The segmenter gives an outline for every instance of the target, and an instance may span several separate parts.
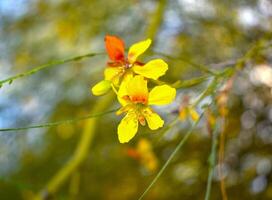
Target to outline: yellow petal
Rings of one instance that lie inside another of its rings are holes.
[[[128,104],[128,101],[124,99],[124,97],[129,95],[127,88],[128,86],[128,82],[133,78],[133,74],[129,73],[126,73],[123,78],[119,88],[117,98],[118,96],[118,102],[119,100],[120,104],[124,106]]]
[[[197,121],[199,119],[199,115],[194,108],[189,108],[189,112],[191,117],[193,121]]]
[[[104,74],[105,80],[107,80],[111,81],[114,85],[118,85],[119,83],[120,78],[123,74],[123,67],[106,67],[105,71],[104,69]]]
[[[153,171],[157,169],[158,165],[158,161],[153,151],[151,142],[146,139],[142,138],[143,139],[140,139],[137,145],[137,147],[136,149],[140,156],[140,161],[144,167],[148,170],[152,172]]]
[[[148,125],[151,130],[155,130],[163,126],[164,122],[158,114],[154,112],[149,108],[146,108],[143,112],[143,114],[146,120]]]
[[[130,63],[134,63],[137,60],[138,56],[145,52],[147,50],[151,43],[151,39],[149,39],[133,44],[129,49],[128,56],[128,60]]]
[[[93,94],[97,96],[102,95],[106,93],[110,90],[111,86],[111,82],[106,80],[104,80],[99,82],[94,86],[93,86],[91,90]]]
[[[143,76],[137,75],[136,75],[127,82],[127,90],[128,94],[132,100],[135,97],[139,97],[146,98],[147,101],[148,95],[147,80],[145,80]]]
[[[139,74],[145,77],[150,78],[156,80],[160,77],[163,76],[168,69],[168,65],[161,59],[156,59],[148,62],[148,63],[143,66],[137,66],[137,65],[133,67],[133,71],[137,74]]]
[[[149,101],[148,99],[149,105],[163,105],[171,103],[175,98],[176,94],[176,89],[173,88],[167,85],[160,85],[162,86],[157,86],[152,89],[149,94]]]
[[[184,121],[187,117],[187,112],[188,114],[187,110],[189,109],[185,108],[182,108],[179,112],[179,117],[181,121]]]
[[[138,143],[137,146],[137,151],[141,154],[143,155],[150,152],[151,150],[152,152],[152,145],[147,139],[143,138],[141,138]]]
[[[129,111],[126,116],[122,119],[118,127],[118,136],[120,143],[125,143],[132,139],[135,135],[137,133],[138,127],[138,122],[136,113],[132,111]]]

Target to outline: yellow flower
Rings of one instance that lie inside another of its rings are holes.
[[[144,138],[141,138],[137,143],[136,147],[132,148],[128,148],[126,153],[129,156],[140,162],[147,171],[148,169],[148,172],[154,172],[158,167],[158,160],[153,150],[152,143],[148,140]]]
[[[184,121],[186,118],[190,117],[193,121],[197,121],[199,119],[199,115],[195,109],[194,107],[188,106],[186,107],[184,107],[179,110],[179,116],[180,120]]]
[[[183,99],[182,105],[180,106],[179,111],[179,117],[181,121],[183,121],[187,119],[187,118],[191,118],[193,121],[197,121],[199,119],[199,115],[195,109],[194,107],[189,105],[189,97],[187,96],[186,95]]]
[[[163,105],[171,103],[174,99],[176,95],[176,90],[168,85],[155,86],[149,93],[147,86],[147,80],[145,80],[143,76],[139,75],[133,76],[126,76],[119,88],[118,95],[118,99],[122,106],[122,108],[116,114],[126,113],[126,115],[121,121],[118,127],[118,137],[120,142],[123,143],[127,142],[134,137],[137,132],[138,128],[138,122],[142,125],[148,124],[148,125],[151,130],[155,130],[163,126],[164,122],[159,115],[152,110],[149,106],[152,105]]]
[[[104,72],[104,76],[105,80],[109,82],[118,87],[126,74],[136,74],[144,76],[144,77],[156,80],[160,77],[165,74],[168,69],[168,65],[161,59],[155,59],[150,61],[145,64],[141,62],[137,61],[138,57],[142,54],[148,49],[151,44],[151,40],[149,39],[133,44],[129,49],[127,59],[125,53],[125,45],[122,39],[115,36],[105,36],[105,44],[107,52],[111,61],[108,63],[106,68]],[[101,81],[95,85],[92,89],[93,95],[101,95],[106,93],[111,87],[104,87],[109,85],[104,83],[106,82]]]
[[[140,160],[142,164],[148,171],[152,172],[156,170],[158,166],[158,162],[157,158],[154,153],[153,150],[152,145],[149,140],[143,138],[141,139],[140,139],[137,145],[137,151],[139,154],[141,159]]]

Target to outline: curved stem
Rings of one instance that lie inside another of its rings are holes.
[[[147,37],[153,39],[151,40],[155,40],[158,32],[161,25],[162,20],[164,15],[164,11],[166,8],[167,4],[167,0],[159,0],[158,3],[158,5],[151,19],[149,27],[147,30],[146,35]]]
[[[40,193],[36,198],[37,200],[40,199],[45,199],[49,196],[57,192],[59,189],[65,182],[70,176],[79,166],[85,159],[88,154],[89,147],[92,141],[96,128],[98,120],[98,118],[92,118],[87,121],[84,127],[81,138],[78,144],[73,156],[72,157],[57,173],[48,183],[47,185]],[[112,104],[114,97],[115,97],[113,93],[110,93],[110,94],[106,96],[95,104],[91,112],[95,113],[100,112],[101,112],[106,109]]]
[[[171,154],[163,166],[157,174],[149,185],[143,193],[138,200],[142,200],[152,187],[157,181],[168,166],[174,157],[184,144],[188,139],[189,137],[192,133],[194,129],[198,124],[203,115],[203,113],[202,113],[199,118],[192,126],[179,143],[175,149]]]

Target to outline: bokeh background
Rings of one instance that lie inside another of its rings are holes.
[[[66,58],[92,52],[104,52],[104,35],[109,34],[118,35],[125,40],[127,47],[135,42],[151,37],[154,43],[143,60],[160,57],[152,51],[158,51],[174,56],[181,56],[196,63],[205,64],[215,70],[223,70],[222,63],[231,62],[244,55],[254,42],[272,31],[272,0],[109,0],[0,0],[0,80],[53,60]],[[267,200],[272,198],[272,48],[267,48],[252,58],[235,79],[230,95],[228,123],[226,135],[225,156],[223,165],[226,188],[229,199]],[[64,183],[58,191],[50,195],[50,199],[96,199],[119,200],[138,199],[190,126],[190,122],[180,122],[161,138],[161,131],[153,132],[142,127],[136,137],[128,144],[119,144],[116,129],[120,118],[113,114],[100,117],[86,158]],[[103,69],[108,58],[105,54],[45,69],[31,76],[19,79],[10,84],[4,85],[0,90],[0,128],[17,127],[74,118],[90,114],[91,109],[103,98],[93,96],[90,92],[90,87],[103,78]],[[0,132],[0,200],[30,199],[45,187],[48,182],[70,159],[78,144],[86,121],[48,128],[34,129],[17,132]],[[204,199],[209,166],[208,161],[211,145],[211,138],[203,120],[146,197],[151,200],[182,199]],[[165,58],[170,67],[164,80],[171,82],[187,80],[204,74],[186,62]],[[192,99],[198,96],[209,83],[205,81],[197,86],[179,90],[176,102],[171,105],[157,109],[168,124],[175,116],[175,111],[182,96],[189,95]],[[221,199],[218,174],[214,172],[211,199]],[[142,155],[152,155],[145,161],[134,154],[140,149],[147,149]],[[106,110],[119,107],[114,101]],[[200,105],[197,111],[201,112]],[[212,100],[207,98],[204,102]]]

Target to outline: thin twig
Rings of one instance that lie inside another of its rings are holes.
[[[177,89],[186,88],[192,87],[202,83],[205,81],[206,81],[211,77],[209,76],[206,75],[202,76],[194,78],[187,80],[179,81],[171,85],[173,86],[173,87]]]
[[[271,46],[270,41],[271,43],[272,34],[270,33],[266,35],[259,39],[253,44],[251,46],[247,52],[240,58],[237,61],[235,65],[236,70],[238,71],[244,68],[246,61],[256,55],[259,51],[267,48]]]
[[[213,93],[216,89],[218,81],[216,77],[213,78],[213,79],[206,88],[199,96],[195,101],[193,104],[193,107],[197,106],[203,99]]]
[[[47,184],[36,197],[35,200],[47,199],[52,195],[57,192],[60,188],[68,179],[72,173],[76,170],[77,170],[80,165],[86,158],[87,157],[89,148],[91,144],[97,127],[97,123],[99,119],[100,118],[92,118],[88,120],[87,120],[85,125],[83,129],[81,137],[75,150],[73,155],[69,161],[50,179]],[[114,98],[114,93],[110,93],[110,94],[106,96],[95,104],[92,110],[93,113],[101,112],[106,109],[111,105]]]
[[[155,54],[160,55],[169,59],[174,60],[179,60],[186,63],[191,65],[191,66],[196,68],[206,73],[216,76],[217,74],[217,73],[210,69],[209,68],[208,66],[196,63],[186,58],[182,57],[181,56],[177,57],[170,55],[166,54],[162,52],[157,51],[153,51]]]
[[[210,76],[204,75],[205,76],[201,76],[186,80],[179,80],[171,84],[172,83],[168,83],[163,81],[150,79],[150,81],[157,85],[165,85],[163,84],[171,85],[173,88],[180,89],[192,87],[200,84],[206,81],[210,78]]]
[[[218,172],[220,180],[220,188],[223,200],[228,200],[227,193],[225,185],[225,177],[223,176],[223,172],[222,165],[224,161],[224,157],[225,139],[225,129],[226,123],[225,125],[225,120],[224,118],[222,119],[223,123],[220,135],[219,144],[218,161],[219,166],[218,168]]]
[[[188,139],[189,137],[192,133],[194,129],[198,124],[203,115],[203,113],[202,113],[199,118],[192,126],[179,143],[175,149],[171,154],[163,166],[154,178],[150,184],[143,193],[138,200],[142,200],[152,187],[157,181],[168,166],[174,157],[180,149]]]
[[[210,154],[209,159],[209,172],[206,191],[205,198],[205,200],[209,200],[210,198],[211,189],[212,183],[212,179],[215,165],[216,161],[217,141],[218,132],[219,124],[218,122],[215,126],[214,130],[212,134],[212,145]]]
[[[24,77],[29,76],[36,73],[41,70],[51,67],[59,65],[70,62],[72,62],[80,60],[84,58],[97,56],[98,55],[102,55],[106,53],[89,53],[87,54],[86,54],[69,58],[61,60],[55,60],[48,63],[37,66],[30,70],[16,75],[10,77],[3,80],[0,80],[0,86],[1,88],[3,84],[7,83],[11,84],[14,80]]]
[[[73,119],[61,120],[62,121],[52,122],[41,124],[35,125],[23,127],[11,128],[0,128],[0,132],[16,131],[20,131],[25,130],[39,128],[45,128],[62,125],[65,124],[75,123],[76,122],[88,119],[98,117],[115,112],[119,109],[113,109],[115,110],[111,110],[94,114],[89,115]]]
[[[159,136],[155,143],[158,144],[162,139],[167,134],[169,130],[173,128],[179,121],[180,120],[179,117],[177,117],[172,121],[163,129],[159,135]]]

